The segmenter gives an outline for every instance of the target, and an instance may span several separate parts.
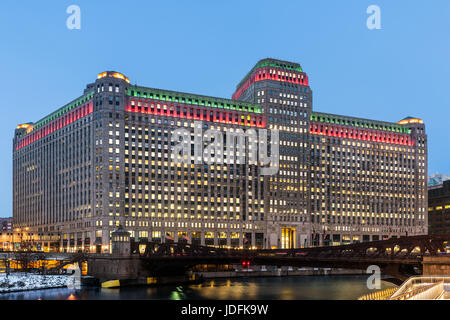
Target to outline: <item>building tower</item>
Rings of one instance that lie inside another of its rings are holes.
[[[413,169],[414,167],[414,196],[415,202],[408,214],[410,217],[408,224],[408,226],[412,227],[409,234],[415,235],[428,234],[428,187],[428,158],[427,137],[425,127],[423,120],[413,117],[408,117],[398,122],[398,124],[404,126],[410,130],[410,134],[415,147],[414,150]]]
[[[299,64],[290,62],[267,58],[259,61],[250,71],[238,85],[232,98],[261,105],[267,120],[267,130],[279,130],[279,172],[275,175],[265,177],[264,196],[267,205],[265,209],[268,242],[267,247],[288,248],[306,246],[311,243],[310,226],[310,219],[308,211],[309,193],[308,183],[309,163],[309,120],[312,109],[312,92],[309,86],[308,77]]]

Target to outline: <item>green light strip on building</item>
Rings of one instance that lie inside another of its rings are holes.
[[[69,111],[85,103],[90,100],[94,96],[94,92],[92,92],[82,96],[74,101],[63,107],[57,110],[34,124],[34,129],[37,129],[43,126],[59,117],[63,115]]]
[[[94,94],[93,90],[92,92],[88,93],[87,94],[82,96],[70,103],[66,105],[55,111],[49,115],[40,120],[35,123],[29,123],[33,125],[33,130],[30,132],[32,132],[37,129],[58,118],[66,113],[71,110],[85,103],[91,99],[93,98]],[[25,132],[20,136],[24,136],[28,134],[29,133]]]
[[[274,62],[266,61],[264,61],[257,64],[254,69],[262,67],[268,66],[286,69],[294,71],[303,72],[302,68],[299,65],[298,67],[293,65],[286,64]]]
[[[310,118],[311,121],[326,122],[331,124],[335,124],[365,128],[402,133],[411,134],[411,129],[406,128],[403,126],[395,124],[366,120],[357,118],[353,118],[339,117],[335,115],[320,113],[316,113],[312,112]]]
[[[244,103],[234,100],[216,98],[186,94],[175,92],[156,89],[138,88],[128,88],[127,93],[128,96],[140,97],[165,101],[182,103],[196,105],[218,108],[242,111],[253,113],[262,113],[261,107],[257,105]]]

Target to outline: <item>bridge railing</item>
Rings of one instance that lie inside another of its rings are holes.
[[[421,235],[417,236],[398,238],[353,244],[334,246],[300,248],[292,249],[260,249],[254,250],[234,248],[220,248],[208,246],[193,245],[184,242],[174,243],[162,243],[148,242],[146,248],[145,256],[154,255],[182,255],[186,254],[209,255],[225,255],[230,256],[243,255],[244,252],[246,256],[261,257],[273,256],[282,257],[324,257],[328,256],[333,257],[339,256],[343,257],[347,256],[356,257],[381,257],[385,259],[410,259],[421,260],[424,255],[434,255],[445,251],[445,244],[450,242],[450,235],[436,236]]]
[[[428,300],[435,299],[443,295],[444,289],[444,281],[440,281],[435,283],[419,287],[420,288],[412,288],[412,290],[391,297],[390,300]]]
[[[241,256],[245,253],[254,252],[254,250],[236,249],[220,248],[208,246],[204,246],[194,245],[186,243],[158,243],[150,242],[146,244],[145,252],[139,255],[142,257],[159,256],[228,256]]]
[[[395,298],[403,295],[409,292],[411,292],[417,289],[440,283],[445,287],[450,285],[450,276],[415,276],[411,277],[402,284],[397,291],[393,294],[391,298]]]

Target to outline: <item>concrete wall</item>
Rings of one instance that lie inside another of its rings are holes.
[[[423,262],[423,275],[426,276],[440,275],[443,276],[450,276],[450,256],[443,256],[441,257],[424,257]]]
[[[141,262],[138,256],[126,256],[104,255],[97,255],[88,259],[88,275],[101,280],[101,281],[110,280],[137,279],[138,277],[147,276],[145,269],[141,267]]]

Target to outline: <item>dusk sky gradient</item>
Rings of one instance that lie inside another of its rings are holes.
[[[120,71],[129,77],[132,83],[151,87],[230,98],[237,84],[259,59],[271,57],[300,63],[309,77],[313,95],[313,110],[372,119],[396,122],[409,115],[424,119],[428,136],[429,173],[450,173],[450,0],[418,1],[345,0],[249,1],[108,1],[104,0],[38,1],[19,1],[1,0],[0,5],[0,32],[2,43],[0,54],[1,126],[0,157],[0,216],[12,216],[12,140],[16,124],[36,121],[82,94],[86,84],[95,81],[97,74],[106,70]],[[73,3],[81,7],[81,30],[66,29],[66,8]],[[381,30],[370,30],[366,27],[367,7],[373,3],[381,8]]]

